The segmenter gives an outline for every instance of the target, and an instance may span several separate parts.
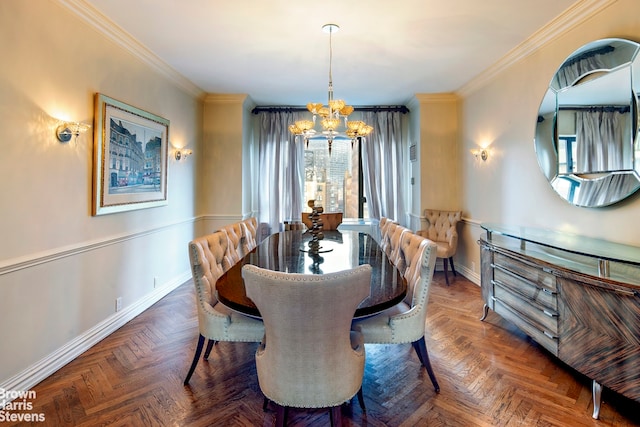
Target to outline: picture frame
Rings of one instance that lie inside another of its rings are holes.
[[[169,120],[96,92],[95,97],[93,191],[92,216],[163,206],[168,204],[167,183],[169,127]]]

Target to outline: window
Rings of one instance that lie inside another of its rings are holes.
[[[354,218],[365,217],[364,199],[362,195],[361,183],[361,163],[357,144],[352,148],[350,140],[335,140],[332,144],[331,156],[328,151],[328,144],[326,140],[311,140],[305,149],[304,156],[304,202],[303,212],[311,212],[310,208],[306,205],[306,201],[312,199],[316,200],[316,204],[322,206],[325,212],[343,212],[345,218]]]
[[[576,135],[560,135],[558,138],[558,174],[570,174],[576,171],[575,161],[577,157]]]

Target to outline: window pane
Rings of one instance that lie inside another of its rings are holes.
[[[316,199],[316,205],[323,207],[325,212],[343,212],[345,218],[358,218],[358,157],[357,148],[352,150],[350,141],[335,140],[332,144],[331,157],[328,151],[328,142],[324,140],[313,140],[309,142],[304,154],[305,164],[305,203],[302,211],[310,212],[310,208],[306,204],[306,200]]]

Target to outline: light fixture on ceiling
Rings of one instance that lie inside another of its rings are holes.
[[[331,154],[331,146],[334,139],[343,138],[351,140],[353,147],[353,142],[359,137],[364,137],[370,134],[374,128],[361,121],[347,121],[348,116],[354,111],[354,107],[346,104],[344,100],[335,100],[333,94],[332,71],[332,33],[339,31],[339,26],[335,24],[326,24],[321,28],[324,32],[329,33],[329,68],[328,101],[326,106],[321,103],[308,103],[307,108],[313,115],[312,120],[299,120],[289,126],[289,131],[297,137],[303,137],[306,144],[308,144],[309,139],[326,139],[328,143],[329,154]],[[320,123],[321,127],[316,131],[317,116],[321,117]],[[344,130],[340,130],[341,124],[344,119]]]
[[[79,122],[65,122],[56,127],[56,135],[59,141],[65,143],[69,142],[74,135],[76,139],[82,133],[86,132],[91,126],[87,124]]]

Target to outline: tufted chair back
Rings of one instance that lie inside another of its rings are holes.
[[[387,248],[389,244],[389,232],[390,226],[395,222],[385,217],[381,217],[379,221],[380,237],[380,245],[382,249],[386,253]]]
[[[457,225],[461,218],[461,211],[443,211],[439,210],[425,209],[424,213],[427,223],[426,228],[419,231],[416,233],[435,242],[438,246],[437,253],[437,257],[443,259],[443,270],[445,274],[446,283],[449,284],[448,273],[448,263],[450,263],[452,271],[456,276],[455,268],[453,262],[453,257],[456,253],[458,240]]]
[[[461,211],[445,211],[425,209],[424,214],[427,224],[426,228],[422,230],[423,236],[435,242],[444,242],[448,243],[449,247],[453,248],[453,252],[450,256],[454,254],[457,246],[457,240],[458,236],[456,226],[461,218]]]
[[[210,340],[203,358],[208,359],[212,346],[218,341],[260,342],[264,333],[264,327],[261,321],[234,312],[220,304],[217,299],[215,287],[218,280],[227,270],[228,264],[229,234],[224,230],[220,230],[211,234],[194,239],[188,244],[188,248],[193,280],[196,290],[199,335],[193,361],[184,382],[187,385],[196,367],[206,339]]]
[[[250,251],[254,249],[257,245],[257,235],[258,225],[257,218],[253,217],[250,217],[242,221],[243,226],[244,224],[247,250]]]
[[[225,257],[227,253],[228,243],[227,233],[223,231],[218,231],[209,235],[195,239],[189,243],[189,254],[191,265],[192,275],[196,289],[198,301],[198,312],[204,311],[208,310],[218,303],[215,294],[215,284],[218,279],[225,271]]]
[[[245,228],[243,224],[239,222],[230,224],[220,230],[226,233],[228,240],[228,245],[224,261],[225,272],[234,265],[244,256],[243,241],[245,235],[244,228]]]
[[[390,228],[389,251],[388,257],[393,264],[399,269],[401,273],[404,273],[404,266],[402,265],[402,261],[400,253],[401,242],[402,238],[405,233],[412,233],[407,228],[397,224],[393,224]]]
[[[267,270],[247,264],[242,270],[247,296],[253,300],[263,319],[265,326],[265,338],[256,353],[256,366],[259,384],[266,398],[279,405],[278,414],[281,407],[308,408],[336,408],[339,414],[341,404],[349,400],[361,390],[365,361],[364,346],[360,333],[350,331],[351,324],[356,308],[370,294],[371,267],[365,264],[349,270],[319,275],[278,272]]]

